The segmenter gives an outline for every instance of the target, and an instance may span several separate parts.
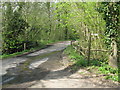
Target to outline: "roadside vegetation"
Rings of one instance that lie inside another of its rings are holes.
[[[13,53],[11,54],[7,54],[7,53],[0,55],[0,58],[4,59],[14,57],[19,56],[33,52],[47,47],[49,44],[54,43],[59,41],[45,41],[43,42],[42,40],[42,43],[36,46],[22,51]]]
[[[101,74],[105,76],[104,78],[107,79],[111,79],[111,80],[120,82],[119,76],[120,78],[120,71],[119,73],[118,68],[113,68],[110,66],[108,64],[107,60],[102,59],[100,60],[90,60],[90,64],[88,67],[87,60],[87,59],[82,56],[83,55],[78,54],[72,46],[69,46],[69,48],[68,46],[64,52],[67,56],[68,55],[70,60],[75,66],[71,68],[73,71],[74,71],[81,68],[86,69],[90,72],[93,73],[97,74]],[[82,74],[81,72],[80,74]]]
[[[14,56],[22,54],[26,52],[30,52],[44,47],[48,44],[53,42],[69,40],[73,42],[77,40],[77,43],[73,43],[72,47],[68,47],[67,51],[70,57],[76,64],[76,66],[83,67],[97,68],[100,72],[106,75],[106,79],[111,79],[116,81],[119,79],[118,76],[119,67],[120,59],[119,61],[120,55],[120,21],[119,23],[120,15],[120,2],[55,2],[57,3],[51,2],[1,2],[0,13],[2,13],[2,17],[0,16],[2,20],[1,25],[2,23],[2,31],[0,31],[1,35],[0,36],[1,38],[0,43],[2,43],[2,45],[0,45],[0,49],[1,53],[0,57],[5,58]]]

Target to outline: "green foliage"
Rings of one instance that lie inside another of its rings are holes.
[[[78,40],[79,42],[78,47],[81,46],[85,48],[88,48],[89,35],[92,34],[91,37],[91,49],[106,49],[110,48],[111,39],[114,37],[118,45],[117,45],[119,50],[120,48],[120,36],[119,38],[120,30],[119,25],[120,25],[119,21],[120,13],[119,9],[120,7],[119,2],[84,2],[86,3],[78,2],[71,2],[73,3],[67,2],[59,2],[55,3],[49,2],[17,2],[13,3],[9,2],[5,2],[2,7],[2,11],[3,15],[2,20],[2,36],[3,42],[2,40],[3,45],[2,49],[3,55],[24,51],[22,50],[27,49],[33,48],[38,46],[37,44],[43,45],[50,43],[62,40]],[[87,62],[85,58],[77,53],[76,52],[73,48],[74,47],[68,47],[66,51],[65,51],[70,57],[76,65],[78,67],[82,66],[86,67],[87,66]],[[107,54],[100,52],[92,52],[90,57],[95,59],[90,61],[90,66],[101,66],[103,62],[108,62],[103,59],[106,58]],[[100,67],[99,70],[106,74],[112,73],[113,74],[117,74],[116,70],[112,69],[105,64],[105,66]],[[110,76],[106,78],[113,78],[117,79],[117,77],[112,77]]]
[[[39,49],[44,48],[46,45],[46,43],[43,44],[42,42],[42,44],[36,47],[33,47],[29,49],[24,50],[20,52],[16,52],[11,54],[6,54],[6,53],[2,55],[0,55],[0,58],[4,59],[7,58],[14,57],[18,55],[21,55],[28,52],[32,52]]]
[[[3,30],[2,34],[4,42],[3,43],[3,53],[13,53],[18,51],[16,50],[20,51],[18,50],[22,48],[22,45],[17,45],[21,43],[18,39],[18,36],[22,33],[23,33],[24,30],[27,26],[28,28],[28,23],[23,20],[23,18],[21,16],[21,8],[23,7],[19,6],[23,4],[18,4],[18,10],[14,11],[13,7],[11,7],[15,4],[9,3],[5,3],[3,7],[5,8],[6,7],[6,9],[4,9],[3,13],[4,17],[3,15],[3,20],[2,25],[4,30]]]
[[[101,64],[104,65],[98,68],[102,73],[106,74],[110,74],[110,73],[114,74],[118,74],[118,69],[111,68],[110,66],[106,64]]]
[[[102,66],[100,67],[98,67],[98,69],[100,72],[101,73],[108,75],[104,78],[106,79],[110,79],[114,81],[119,81],[119,77],[118,79],[119,75],[118,69],[110,67],[109,65],[102,63]]]
[[[72,62],[74,62],[77,67],[83,67],[87,66],[87,61],[84,59],[85,58],[77,53],[76,52],[73,48],[74,47],[70,46],[66,48],[68,49],[65,50],[65,53],[69,55],[69,59],[70,58]]]
[[[120,41],[120,37],[119,36],[120,32],[119,28],[120,22],[119,21],[120,17],[119,19],[120,15],[120,10],[119,12],[120,8],[120,4],[119,6],[120,2],[102,2],[100,5],[99,9],[97,10],[102,13],[103,13],[103,16],[105,17],[103,17],[106,22],[105,36],[106,34],[105,42],[107,45],[108,48],[111,42],[111,38],[115,38],[115,39],[117,42],[119,46],[120,42],[119,44]]]
[[[85,30],[85,29],[89,29],[92,33],[102,32],[102,31],[104,27],[104,22],[99,14],[95,9],[96,7],[96,3],[74,3],[66,2],[52,3],[48,2],[44,3],[45,2],[40,3],[36,2],[30,3],[32,2],[27,2],[7,3],[7,2],[3,4],[3,49],[3,53],[10,53],[17,52],[13,50],[17,50],[18,51],[23,50],[23,44],[21,45],[19,45],[23,42],[27,41],[36,42],[40,43],[43,39],[44,41],[61,40],[66,40],[70,39],[75,40],[79,38],[82,42],[83,41],[87,38],[87,33],[86,35],[84,34]],[[101,41],[102,40],[98,41],[101,42]]]
[[[106,79],[110,79],[114,81],[118,81],[119,79],[118,75],[112,76],[114,75],[109,75],[104,78]]]
[[[105,61],[106,60],[91,60],[90,62],[89,69],[93,69],[91,70],[96,69],[100,72],[99,73],[107,75],[105,77],[105,79],[110,79],[114,81],[118,81],[120,79],[118,78],[120,74],[118,71],[118,69],[110,67]],[[85,60],[85,58],[77,53],[72,46],[68,46],[70,47],[67,47],[65,51],[63,52],[68,55],[72,62],[74,62],[74,64],[75,66],[71,69],[75,70],[79,67],[88,67],[87,64],[87,60]]]

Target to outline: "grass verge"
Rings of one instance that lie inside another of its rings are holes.
[[[49,41],[45,40],[47,41],[41,41],[41,45],[40,45],[36,47],[34,47],[28,50],[29,49],[23,50],[25,51],[18,52],[11,54],[6,54],[0,55],[0,58],[3,59],[14,57],[25,54],[36,51],[37,50],[44,48],[49,44],[52,44],[58,42],[56,39],[56,41],[52,41],[48,40]],[[63,41],[62,39],[61,41]]]
[[[28,50],[27,49],[23,51],[14,53],[12,54],[6,54],[0,55],[0,58],[4,59],[14,57],[24,54],[26,54],[30,52],[37,51],[35,50],[41,49],[45,47],[45,45],[41,45],[41,46],[34,47]]]

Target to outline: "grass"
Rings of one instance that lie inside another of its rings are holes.
[[[51,43],[55,42],[57,41],[41,41],[42,44],[36,47],[34,47],[28,50],[27,49],[23,51],[14,53],[12,54],[6,54],[0,55],[0,58],[4,59],[14,57],[18,55],[21,55],[25,53],[30,52],[44,48],[45,46]]]
[[[22,52],[18,52],[11,54],[6,54],[0,55],[0,58],[3,59],[14,57],[18,55],[21,55],[25,53],[30,52],[44,48],[45,46],[49,44],[58,42],[59,41],[66,41],[64,40],[53,40],[55,41],[49,40],[41,40],[41,42],[42,44],[36,47],[30,48],[32,49],[21,51]]]
[[[43,46],[39,46],[29,49],[30,50],[26,50],[19,52],[18,52],[11,54],[6,54],[0,55],[0,58],[4,59],[14,57],[18,55],[21,55],[25,53],[34,51],[45,47],[45,45],[41,45]]]
[[[92,60],[91,59],[90,64],[88,67],[87,63],[87,60],[82,56],[77,53],[72,46],[68,46],[70,47],[67,47],[65,51],[63,52],[68,55],[72,62],[75,63],[75,67],[73,67],[73,70],[76,70],[81,67],[88,68],[89,68],[89,71],[94,71],[95,70],[97,71],[93,73],[105,74],[105,79],[111,79],[111,80],[120,82],[119,76],[120,78],[120,72],[119,74],[118,69],[110,67],[108,64],[107,60],[102,59],[100,60]]]

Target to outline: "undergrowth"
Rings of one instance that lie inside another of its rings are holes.
[[[67,54],[72,62],[75,63],[75,67],[72,69],[75,70],[80,67],[84,67],[88,68],[89,66],[89,69],[96,69],[97,68],[99,74],[104,74],[105,75],[105,79],[110,79],[114,81],[119,81],[120,83],[119,75],[120,77],[120,72],[119,74],[118,69],[110,67],[108,64],[107,60],[102,60],[104,59],[98,60],[90,60],[90,64],[88,67],[87,62],[87,61],[83,56],[78,54],[71,45],[70,47],[69,45],[69,48],[68,46],[64,52],[66,54]]]
[[[29,49],[24,50],[19,52],[17,52],[10,54],[0,54],[0,59],[4,59],[14,57],[18,55],[21,55],[27,52],[30,52],[41,49],[45,47],[50,44],[55,43],[61,41],[65,41],[65,40],[41,40],[41,44],[35,47],[33,47]],[[67,41],[69,40],[66,40],[66,42]]]
[[[44,41],[41,40],[41,44],[35,47],[33,47],[29,49],[24,50],[20,52],[16,52],[11,54],[4,54],[2,55],[1,53],[0,58],[3,59],[14,57],[18,55],[21,55],[27,52],[31,52],[36,50],[41,49],[45,47],[47,46],[45,45],[49,45],[48,44],[57,42],[59,41],[52,41],[48,40]]]

